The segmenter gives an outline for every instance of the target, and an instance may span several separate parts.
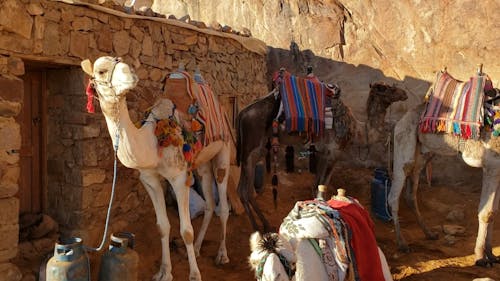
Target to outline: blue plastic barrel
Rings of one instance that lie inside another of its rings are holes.
[[[374,175],[373,179],[371,183],[371,209],[374,215],[378,218],[384,221],[390,221],[392,218],[388,204],[388,196],[390,191],[391,185],[391,180],[389,176],[388,172],[386,168],[376,168],[374,171]]]

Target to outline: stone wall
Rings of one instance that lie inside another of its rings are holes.
[[[18,217],[19,203],[16,197],[19,177],[20,124],[15,120],[22,106],[24,67],[31,65],[43,66],[46,74],[47,96],[47,199],[45,211],[59,222],[62,235],[78,235],[90,246],[96,246],[100,241],[113,178],[113,150],[104,119],[97,105],[96,114],[90,114],[85,111],[86,96],[84,91],[86,79],[79,67],[80,61],[87,58],[93,60],[103,55],[119,56],[134,67],[140,79],[138,86],[128,96],[129,109],[132,120],[138,120],[142,114],[162,92],[163,80],[168,72],[174,70],[182,63],[188,71],[193,72],[197,66],[222,101],[235,100],[240,108],[257,97],[267,93],[265,53],[256,51],[235,36],[204,30],[167,19],[142,17],[83,5],[72,5],[60,2],[4,0],[0,2],[0,115],[0,211],[0,274],[4,280],[20,280],[19,270],[9,262],[18,252]],[[137,179],[137,172],[123,167],[119,163],[117,189],[110,231],[125,229],[145,215],[155,216],[148,196]],[[245,42],[261,46],[263,42],[247,37]]]
[[[18,268],[8,261],[17,255],[17,250],[19,226],[18,221],[19,200],[15,196],[18,189],[18,180],[20,171],[19,166],[19,152],[21,145],[21,138],[20,127],[15,118],[20,112],[22,104],[23,81],[15,76],[23,73],[23,63],[18,59],[0,55],[0,137],[0,179],[0,275],[7,280],[19,280],[21,274]]]

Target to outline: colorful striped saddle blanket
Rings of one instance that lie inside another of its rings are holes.
[[[483,107],[485,85],[491,86],[491,80],[485,75],[479,75],[472,77],[466,81],[460,81],[454,78],[448,72],[439,72],[433,85],[429,90],[427,95],[428,101],[426,107],[421,116],[419,126],[420,131],[424,133],[450,133],[461,137],[464,139],[477,139],[480,135],[480,130],[483,125],[484,108]]]
[[[285,121],[287,132],[302,132],[311,133],[315,135],[322,135],[325,125],[325,103],[326,85],[315,76],[303,77],[294,76],[287,72],[283,72],[283,76],[274,75],[280,91],[283,106],[285,114]]]
[[[190,122],[195,127],[191,128],[194,131],[202,130],[204,134],[203,143],[205,145],[218,140],[228,141],[230,137],[230,130],[225,113],[217,98],[206,81],[202,78],[200,74],[195,74],[194,78],[188,73],[184,71],[179,71],[170,74],[165,86],[165,93],[166,97],[172,100],[180,112],[200,122]],[[202,128],[197,128],[200,123],[202,124]]]

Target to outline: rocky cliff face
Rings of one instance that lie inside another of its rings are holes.
[[[231,26],[237,30],[248,28],[254,37],[261,39],[269,46],[268,71],[275,71],[283,66],[296,73],[304,73],[307,65],[312,65],[317,76],[326,81],[338,83],[343,91],[343,101],[351,107],[357,119],[365,120],[365,103],[370,83],[380,80],[390,83],[395,83],[407,90],[410,96],[407,101],[394,104],[390,107],[387,120],[397,121],[403,113],[419,104],[435,78],[436,72],[446,67],[450,73],[458,79],[465,80],[476,73],[478,64],[484,64],[483,70],[492,78],[495,87],[500,87],[500,32],[500,0],[473,1],[467,0],[426,1],[416,0],[384,1],[358,0],[156,0],[152,5],[153,10],[166,15],[174,15],[178,18],[189,14],[192,19],[210,23],[214,21]],[[437,159],[434,163],[443,169],[436,177],[460,168],[462,177],[453,177],[453,181],[469,179],[471,174],[478,173],[467,168],[460,161]]]
[[[253,36],[263,40],[270,47],[269,66],[271,72],[283,65],[297,72],[303,71],[308,63],[313,66],[316,74],[326,81],[336,82],[343,88],[344,98],[360,119],[364,118],[364,103],[369,83],[378,80],[400,84],[409,91],[412,96],[407,102],[393,106],[391,118],[395,120],[405,111],[420,102],[438,70],[446,66],[449,72],[458,79],[466,79],[475,73],[478,64],[483,63],[485,72],[489,74],[498,88],[500,76],[500,34],[500,2],[495,0],[478,1],[458,0],[436,1],[405,0],[397,1],[319,0],[240,0],[229,1],[218,0],[156,0],[151,7],[157,12],[178,17],[189,15],[193,19],[210,23],[214,21],[229,25],[238,30],[245,27],[251,30]]]

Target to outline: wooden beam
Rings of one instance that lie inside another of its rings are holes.
[[[0,54],[5,55],[21,58],[21,59],[26,60],[41,62],[51,64],[56,64],[69,65],[80,66],[80,64],[81,60],[76,58],[75,59],[71,59],[58,57],[52,57],[40,55],[25,54],[13,52],[1,49],[0,50]]]

